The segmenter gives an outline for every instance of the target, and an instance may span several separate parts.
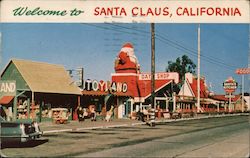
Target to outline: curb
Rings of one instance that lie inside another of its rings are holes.
[[[89,127],[81,128],[63,129],[57,130],[53,130],[43,131],[43,134],[51,133],[68,132],[78,131],[87,130],[100,129],[109,128],[122,127],[126,127],[133,126],[144,125],[148,123],[146,122],[138,122],[140,123],[135,123],[127,124],[129,123],[113,125],[99,126]],[[218,115],[204,116],[200,117],[188,118],[175,119],[161,120],[156,120],[155,123],[165,123],[185,121],[192,120],[206,119],[211,118],[219,118],[223,117],[238,116],[242,115],[245,116],[249,116],[249,114],[248,113],[244,113],[242,114],[234,114]]]

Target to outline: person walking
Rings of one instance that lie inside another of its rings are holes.
[[[96,114],[95,105],[90,105],[89,108],[91,115],[90,114],[91,120],[92,121],[96,121]]]
[[[106,113],[105,121],[110,122],[111,120],[111,118],[113,114],[114,110],[114,106],[112,105],[110,110]]]

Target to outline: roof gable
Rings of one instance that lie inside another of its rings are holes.
[[[185,80],[185,82],[183,86],[181,88],[178,94],[178,95],[183,96],[187,96],[194,97],[195,95],[193,91],[189,82],[187,81],[189,80]]]
[[[1,80],[15,80],[16,82],[16,89],[19,90],[30,90],[29,86],[28,85],[19,71],[12,61],[5,67],[5,68],[2,74],[1,75]]]

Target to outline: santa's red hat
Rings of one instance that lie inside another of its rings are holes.
[[[123,48],[132,48],[133,49],[134,48],[132,44],[128,42],[129,43],[125,43],[122,47]]]

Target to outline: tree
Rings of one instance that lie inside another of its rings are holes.
[[[195,73],[195,70],[196,66],[193,62],[187,55],[183,55],[180,59],[180,57],[177,58],[175,62],[169,61],[168,62],[168,67],[166,69],[167,72],[177,72],[179,73],[180,81],[182,84],[184,81],[185,73],[189,72],[193,74]]]

